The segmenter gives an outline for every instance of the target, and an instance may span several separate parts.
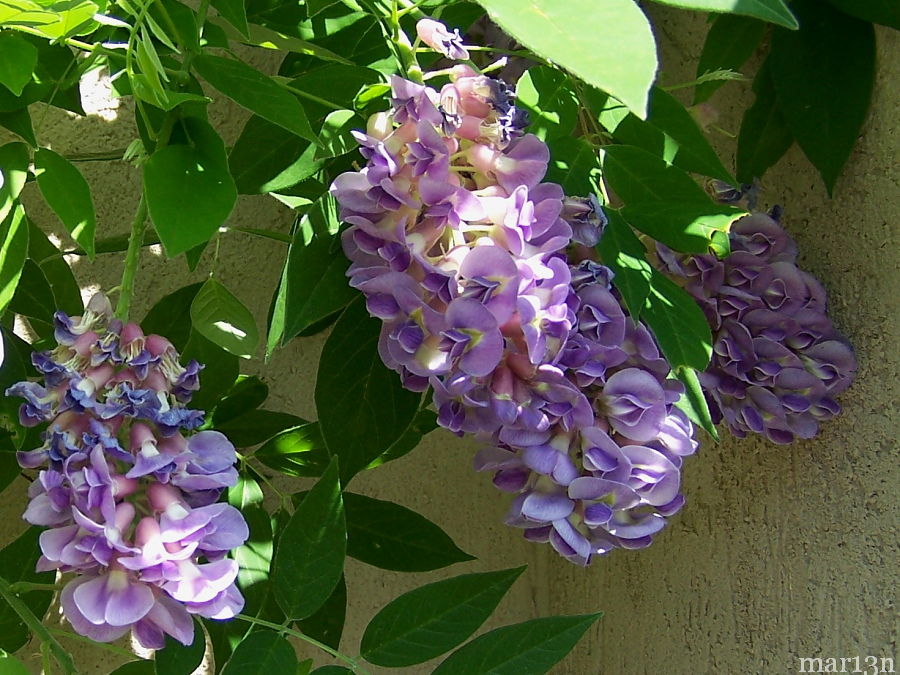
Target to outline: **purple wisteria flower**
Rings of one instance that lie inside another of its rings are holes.
[[[629,319],[611,285],[612,271],[590,260],[571,267],[565,254],[572,244],[596,245],[606,222],[597,198],[567,197],[559,185],[542,181],[550,158],[545,142],[524,132],[525,118],[516,109],[509,87],[462,66],[451,68],[451,83],[440,91],[394,78],[390,125],[381,114],[373,117],[365,134],[357,135],[366,167],[339,176],[330,187],[349,226],[342,236],[351,285],[364,293],[369,312],[383,321],[378,351],[386,365],[399,373],[405,386],[420,392],[432,386],[439,424],[458,434],[475,434],[485,446],[475,459],[475,469],[494,472],[493,484],[515,496],[506,523],[523,529],[528,540],[549,542],[561,555],[580,565],[615,548],[645,547],[685,501],[679,493],[682,458],[696,451],[692,424],[673,406],[682,392],[646,327]],[[782,286],[769,279],[773,300]]]
[[[432,19],[422,19],[417,22],[416,31],[419,38],[427,45],[448,58],[456,60],[465,60],[469,59],[469,54],[463,45],[463,41],[458,29],[450,32],[445,25]]]
[[[193,614],[216,619],[229,619],[241,610],[244,600],[235,585],[237,563],[225,554],[243,544],[250,532],[240,512],[228,504],[215,503],[223,489],[237,484],[235,448],[223,434],[211,430],[190,434],[203,420],[203,412],[185,407],[199,386],[200,364],[181,365],[172,343],[159,335],[145,335],[137,325],[111,320],[109,302],[95,295],[81,317],[55,315],[55,332],[59,345],[52,351],[34,353],[33,362],[45,383],[21,382],[10,387],[5,394],[25,398],[19,417],[28,427],[47,422],[40,447],[17,454],[22,468],[42,468],[29,490],[29,502],[23,517],[29,523],[50,528],[40,535],[41,556],[36,568],[75,574],[62,590],[59,603],[76,632],[98,641],[112,641],[131,631],[144,648],[162,649],[167,634],[186,645],[193,641]]]
[[[736,222],[730,231],[731,255],[721,260],[709,255],[683,257],[658,244],[658,254],[670,273],[680,279],[705,312],[713,330],[714,342],[712,361],[700,378],[715,421],[724,420],[735,435],[742,438],[748,433],[761,433],[774,443],[787,444],[798,438],[810,438],[816,434],[820,423],[841,411],[834,397],[849,386],[855,374],[856,362],[851,346],[835,329],[827,315],[825,291],[816,279],[796,266],[797,246],[771,214],[753,213]]]

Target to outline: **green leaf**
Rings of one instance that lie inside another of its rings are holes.
[[[32,259],[26,259],[22,271],[14,296],[8,307],[14,312],[30,318],[34,318],[49,324],[53,324],[53,316],[57,308],[52,290],[41,268]]]
[[[155,675],[154,662],[150,660],[134,660],[126,663],[111,671],[109,675]]]
[[[232,354],[244,358],[252,357],[258,345],[259,336],[255,321],[250,311],[223,285],[214,278],[210,278],[203,285],[192,302],[190,312],[193,327],[203,336]]]
[[[37,143],[32,124],[29,112],[27,108],[20,108],[22,109],[6,112],[0,112],[0,125],[10,131],[16,134],[29,143],[32,147],[36,147]]]
[[[354,129],[358,129],[366,126],[353,110],[335,110],[328,114],[323,123],[319,137],[319,149],[316,153],[316,159],[324,159],[345,154],[357,148],[358,144],[350,132]]]
[[[22,142],[13,142],[0,146],[0,221],[4,221],[13,207],[27,180],[30,157],[29,148]]]
[[[31,527],[0,551],[0,568],[6,581],[13,583],[20,581],[50,584],[54,581],[55,573],[51,571],[38,573],[34,571],[37,561],[41,554],[38,538],[42,528]],[[14,652],[30,641],[31,633],[15,612],[4,600],[0,599],[0,648],[9,652]],[[43,617],[50,605],[53,593],[49,591],[31,591],[26,598],[30,609],[39,619]]]
[[[800,25],[783,0],[653,0],[659,3],[682,8],[702,11],[730,13],[753,17],[794,30]]]
[[[179,351],[183,351],[191,335],[190,312],[191,305],[202,285],[201,283],[195,283],[177,290],[163,297],[148,311],[141,323],[144,332],[148,334],[153,333],[165,336]]]
[[[796,0],[791,4],[803,26],[801,31],[775,30],[769,59],[773,81],[781,109],[788,126],[803,151],[820,173],[829,193],[833,192],[834,185],[855,144],[867,115],[874,81],[876,52],[874,28],[870,23],[845,15],[827,4],[816,0]]]
[[[657,202],[671,200],[687,203],[700,203],[710,200],[701,187],[697,185],[691,177],[682,170],[666,163],[664,159],[638,147],[623,145],[612,145],[602,147],[601,155],[604,178],[616,193],[626,204],[647,201]]]
[[[274,536],[272,519],[262,505],[263,493],[257,481],[249,476],[241,474],[239,485],[229,490],[228,497],[229,503],[239,509],[247,522],[250,533],[246,543],[234,550],[233,555],[239,566],[239,570],[237,582],[246,600],[244,612],[255,616],[263,611],[270,598],[271,585],[269,581],[271,565],[274,549]],[[279,616],[279,621],[284,619]]]
[[[29,240],[27,222],[25,218],[24,209],[17,204],[0,225],[0,313],[2,313],[14,297],[23,269],[27,254]]]
[[[311,673],[311,675],[353,675],[353,671],[345,667],[337,665],[327,665],[318,668]]]
[[[437,416],[432,410],[424,409],[419,411],[402,436],[396,441],[383,453],[369,464],[366,469],[371,469],[404,456],[416,448],[422,440],[423,436],[437,428]]]
[[[0,391],[4,391],[14,384],[36,374],[33,369],[30,361],[31,347],[8,329],[1,329],[2,342],[0,349]],[[0,444],[0,452],[14,458],[13,451],[23,447],[30,430],[18,424],[18,410],[22,401],[17,397],[3,396],[0,400],[0,437],[8,433],[13,444]],[[18,475],[18,468],[7,463],[6,468],[11,471],[14,469]],[[4,645],[0,641],[0,649]],[[39,442],[29,447],[35,447]]]
[[[36,36],[18,34],[21,38],[27,41],[38,50],[38,61],[31,81],[24,88],[20,97],[15,95],[4,87],[0,87],[0,112],[9,112],[19,110],[24,106],[41,100],[51,104],[83,115],[78,89],[79,73],[72,50],[66,46],[50,44],[46,39]],[[0,18],[5,10],[10,5],[0,5]]]
[[[176,0],[156,0],[150,7],[149,15],[152,19],[151,27],[155,30],[162,24],[170,25],[171,37],[170,42],[174,41],[189,52],[199,52],[198,27],[197,16],[193,10]]]
[[[29,221],[28,226],[29,237],[28,250],[28,257],[35,261],[39,261],[40,268],[52,288],[55,301],[55,307],[71,315],[79,315],[83,309],[83,304],[78,284],[75,279],[71,269],[56,247],[38,227]]]
[[[712,340],[711,331],[703,311],[688,293],[662,274],[654,270],[650,284],[650,291],[641,317],[651,329],[663,354],[674,370],[683,367],[704,371],[708,365],[712,352]]]
[[[89,186],[79,170],[65,158],[49,149],[41,148],[36,151],[34,159],[35,173],[40,190],[51,209],[55,212],[73,238],[87,253],[91,259],[94,255],[94,238],[96,226],[95,212]]]
[[[285,265],[282,269],[281,276],[270,303],[266,340],[265,361],[267,364],[277,348],[281,345],[284,334],[285,311],[286,299],[287,270]]]
[[[644,122],[632,114],[620,103],[610,98],[594,94],[590,96],[591,107],[600,122],[619,142],[641,148],[684,170],[712,177],[732,184],[735,180],[723,164],[688,110],[672,96],[658,87],[654,87],[651,92],[649,117]]]
[[[315,143],[318,140],[310,125],[303,107],[294,95],[278,84],[271,78],[243,62],[206,54],[197,57],[193,62],[197,72],[215,88],[239,104],[263,118]]]
[[[680,367],[673,371],[675,375],[685,386],[685,392],[675,405],[684,412],[693,423],[701,427],[715,440],[719,440],[718,432],[711,418],[707,401],[697,375],[697,371],[690,368]]]
[[[0,452],[0,492],[4,491],[20,474],[21,470],[16,459],[15,452]],[[8,439],[4,438],[2,442],[7,443]],[[10,445],[11,448],[15,447]]]
[[[568,654],[586,631],[601,615],[601,613],[577,616],[541,618],[496,629],[478,637],[449,656],[433,671],[434,675],[455,675],[459,673],[477,673],[481,675],[543,675]]]
[[[0,83],[7,87],[15,96],[20,96],[24,88],[32,79],[32,75],[38,60],[38,50],[30,43],[15,33],[3,31],[0,35]]]
[[[598,183],[600,179],[601,169],[598,151],[591,145],[582,139],[568,136],[553,139],[548,142],[551,157],[545,180],[560,184],[563,188],[566,195],[586,196],[599,193]]]
[[[621,215],[637,229],[672,248],[680,252],[702,254],[709,253],[710,249],[717,249],[721,244],[716,237],[716,233],[727,233],[732,223],[746,215],[746,211],[731,206],[715,203],[708,200],[708,203],[654,202],[639,202],[621,208]],[[728,250],[716,250],[721,255],[728,255]]]
[[[376,70],[359,66],[330,63],[308,72],[304,72],[289,83],[294,88],[328,101],[329,105],[312,100],[306,101],[305,105],[311,119],[317,122],[322,120],[335,109],[352,109],[359,93],[367,87],[377,83],[382,83],[382,77]]]
[[[302,501],[281,533],[273,564],[272,579],[278,604],[289,619],[301,619],[311,616],[325,603],[342,577],[347,540],[346,527],[337,459],[335,457],[323,475]]]
[[[828,0],[831,4],[847,14],[868,21],[884,25],[900,30],[900,5],[894,0]]]
[[[731,223],[746,213],[737,208],[713,202],[688,174],[653,154],[632,146],[608,146],[603,149],[603,175],[616,194],[627,203],[621,210],[622,216],[634,227],[676,250],[687,252],[708,253],[711,246],[719,247],[718,238],[714,239],[715,232],[727,232]]]
[[[766,25],[754,19],[732,14],[724,14],[716,17],[709,30],[698,62],[696,74],[698,78],[707,73],[719,70],[727,70],[738,71],[758,46],[766,31]],[[708,100],[717,89],[725,83],[721,80],[700,83],[694,89],[694,104]]]
[[[285,475],[299,477],[320,477],[328,465],[329,456],[317,422],[312,422],[282,431],[268,440],[252,455],[265,465]]]
[[[753,84],[753,89],[756,95],[753,105],[745,111],[740,128],[736,153],[736,173],[738,180],[744,183],[750,183],[756,178],[762,178],[766,171],[777,162],[787,152],[794,140],[783,114],[774,87],[767,59],[757,74]]]
[[[228,436],[236,447],[244,448],[258,444],[287,429],[306,424],[306,420],[291,414],[267,410],[253,410],[216,427],[220,431]]]
[[[191,675],[202,662],[206,645],[203,630],[195,622],[194,631],[194,638],[192,643],[186,646],[166,635],[166,644],[164,648],[155,652],[154,659],[156,675]]]
[[[255,23],[250,23],[247,35],[234,30],[228,25],[220,24],[225,35],[229,38],[247,45],[267,49],[313,56],[318,59],[346,64],[353,63],[338,54],[321,46]]]
[[[463,575],[425,585],[399,596],[377,613],[366,628],[360,646],[362,656],[373,664],[389,667],[402,667],[421,663],[448,651],[471,636],[492,613],[501,599],[524,570],[525,566],[501,571]],[[458,672],[482,672],[476,670]]]
[[[307,6],[307,15],[311,18],[329,7],[340,2],[342,0],[307,0],[306,4]]]
[[[4,673],[4,675],[29,675],[29,671],[22,662],[14,656],[0,649],[0,672]]]
[[[183,123],[191,141],[191,145],[169,145],[154,152],[144,165],[143,177],[145,194],[152,221],[169,258],[174,257],[208,241],[229,216],[237,199],[237,192],[228,168],[227,158],[223,141],[209,124],[197,118],[186,118]]]
[[[314,324],[346,307],[360,293],[349,286],[346,274],[349,263],[342,251],[335,243],[335,238],[330,236],[314,237],[304,246],[302,230],[298,228],[291,246],[286,266],[286,296],[284,312],[284,334],[282,342],[287,342]],[[328,194],[327,199],[333,199]]]
[[[347,604],[347,589],[343,575],[337,585],[323,605],[312,615],[298,622],[298,626],[303,633],[335,649],[338,648],[343,631]]]
[[[545,141],[553,138],[570,136],[577,124],[579,104],[568,75],[558,70],[544,66],[538,66],[527,69],[517,83],[516,90],[517,105],[528,111],[530,119],[529,130]]]
[[[601,3],[588,0],[478,0],[492,20],[518,41],[542,57],[564,68],[588,84],[608,92],[624,103],[641,118],[645,116],[648,91],[655,77],[657,64],[655,43],[646,17],[632,0],[606,0]]]
[[[646,260],[646,249],[620,214],[612,209],[604,209],[608,219],[607,225],[597,246],[602,262],[614,272],[613,285],[621,294],[630,315],[635,320],[639,319],[650,290],[650,280],[654,270]]]
[[[239,366],[237,357],[231,354],[209,340],[195,330],[192,330],[182,353],[182,362],[187,363],[193,358],[206,367],[200,374],[201,389],[193,394],[190,407],[205,410],[212,409],[221,396],[231,388],[238,375]]]
[[[229,166],[240,194],[258,194],[282,190],[297,184],[313,175],[321,169],[323,161],[315,159],[316,147],[308,141],[254,114],[249,118],[229,155]]]
[[[421,395],[404,389],[397,375],[383,365],[376,349],[381,328],[380,321],[369,317],[362,297],[349,305],[338,321],[324,346],[318,369],[315,397],[322,433],[330,452],[340,457],[342,477],[344,483],[387,449],[402,436],[417,412]]]
[[[424,517],[401,505],[353,493],[345,493],[344,498],[347,526],[347,554],[356,559],[382,569],[405,572],[419,572],[437,569],[474,558],[457,547],[450,537],[439,527]]]
[[[219,403],[213,413],[212,422],[217,426],[228,422],[248,412],[256,409],[265,402],[269,392],[268,386],[256,376],[247,376],[241,375],[234,386]]]
[[[249,30],[244,0],[211,0],[212,6],[233,26],[245,37],[249,37]]]
[[[260,630],[246,636],[235,649],[231,657],[222,671],[222,675],[286,675],[294,673],[297,668],[298,662],[294,649],[286,639],[274,631]]]
[[[259,19],[263,23],[285,33],[307,40],[314,40],[316,45],[326,49],[333,53],[338,52],[352,63],[378,70],[388,75],[396,72],[396,60],[392,55],[376,17],[360,11],[353,11],[346,7],[336,8],[335,16],[327,18],[321,17],[313,21],[297,16],[303,9],[289,4],[282,5]],[[310,55],[296,54],[289,57],[282,66],[281,74],[292,75],[326,68],[319,59]],[[284,64],[290,64],[290,74],[284,70]],[[333,85],[338,88],[342,83],[336,78]],[[330,91],[327,87],[315,91]]]

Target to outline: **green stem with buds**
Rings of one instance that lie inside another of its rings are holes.
[[[124,322],[127,322],[134,288],[134,284],[146,227],[148,211],[145,198],[142,193],[132,225],[120,288],[120,292],[115,315]]]
[[[12,589],[9,583],[0,576],[0,596],[20,618],[32,632],[36,636],[47,646],[60,666],[67,675],[73,674],[77,672],[72,658],[22,600]]]

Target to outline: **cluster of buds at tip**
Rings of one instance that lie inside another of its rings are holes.
[[[214,619],[230,619],[243,608],[243,599],[235,584],[239,565],[225,555],[248,539],[248,527],[239,510],[217,501],[223,489],[237,484],[235,449],[225,436],[215,431],[195,431],[203,423],[203,412],[186,407],[199,385],[200,365],[193,361],[183,367],[171,342],[158,335],[144,335],[138,325],[113,319],[108,299],[96,294],[79,318],[55,313],[55,350],[33,353],[32,361],[44,382],[22,381],[9,388],[5,394],[25,398],[18,417],[27,428],[46,423],[41,447],[17,453],[21,467],[41,470],[29,490],[30,500],[23,517],[30,524],[50,528],[41,533],[38,570],[75,574],[61,592],[60,601],[64,614],[77,632],[100,642],[113,641],[131,630],[140,645],[153,650],[164,647],[166,633],[185,645],[192,643],[194,628],[192,614]]]
[[[733,224],[730,234],[731,254],[722,260],[712,255],[681,256],[659,244],[656,249],[662,262],[702,307],[713,330],[714,347],[711,364],[700,377],[715,422],[724,420],[735,435],[744,438],[749,432],[762,434],[775,443],[786,444],[797,438],[810,438],[818,432],[819,423],[836,415],[841,410],[834,397],[851,385],[857,366],[851,347],[835,329],[826,312],[826,292],[818,281],[796,265],[797,247],[779,223],[780,208],[771,214],[753,213]]]
[[[673,405],[682,393],[646,327],[628,318],[610,285],[611,271],[589,260],[572,266],[566,252],[597,243],[606,221],[595,198],[566,197],[560,185],[543,181],[551,155],[545,142],[523,131],[528,122],[507,84],[477,73],[467,66],[455,66],[441,91],[396,77],[391,80],[392,110],[372,116],[365,133],[355,133],[367,166],[338,176],[330,188],[349,227],[341,234],[351,285],[365,295],[369,313],[383,321],[378,350],[385,364],[399,373],[405,387],[421,392],[432,386],[440,424],[454,432],[475,434],[486,446],[475,459],[476,469],[493,471],[496,486],[515,495],[507,523],[524,529],[528,539],[549,542],[561,555],[580,565],[616,547],[645,547],[684,501],[679,492],[681,458],[696,451],[692,425]]]

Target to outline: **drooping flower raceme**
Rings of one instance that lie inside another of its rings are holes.
[[[749,432],[760,433],[776,443],[786,444],[795,439],[815,436],[820,422],[834,416],[841,410],[834,397],[850,386],[856,370],[855,356],[846,340],[835,330],[826,312],[826,293],[816,279],[796,266],[797,246],[773,216],[756,212],[735,223],[730,232],[731,255],[721,260],[713,256],[680,256],[659,244],[658,255],[672,274],[683,279],[686,288],[703,308],[714,332],[714,351],[709,368],[700,376],[715,422],[724,419],[735,436],[743,437]]]
[[[331,188],[348,228],[342,234],[343,247],[351,261],[350,284],[364,293],[369,312],[383,322],[378,349],[385,364],[399,373],[405,386],[420,392],[432,386],[440,424],[454,432],[477,434],[487,447],[475,458],[476,469],[493,471],[496,486],[516,495],[506,522],[524,529],[528,539],[547,541],[564,557],[581,564],[616,547],[645,547],[684,500],[679,494],[681,458],[696,450],[691,423],[672,405],[681,393],[647,328],[628,319],[610,285],[611,271],[590,261],[571,267],[564,252],[573,240],[591,246],[597,241],[605,221],[596,200],[566,197],[558,184],[543,182],[550,151],[541,139],[523,132],[527,122],[505,84],[458,65],[441,91],[396,77],[391,80],[393,110],[371,117],[366,133],[356,133],[366,167],[337,177]]]
[[[64,614],[77,632],[98,641],[113,641],[131,630],[140,644],[151,649],[163,648],[166,633],[185,645],[193,642],[193,614],[214,619],[229,619],[241,610],[244,600],[234,584],[239,566],[225,555],[245,542],[249,530],[239,510],[217,501],[222,489],[236,484],[235,449],[225,436],[215,430],[192,433],[203,421],[203,412],[185,407],[199,386],[200,365],[194,362],[182,367],[172,343],[158,335],[145,335],[136,324],[110,320],[111,310],[105,297],[96,294],[81,317],[55,314],[56,349],[33,354],[33,362],[44,382],[18,382],[5,393],[24,398],[19,420],[26,427],[48,422],[40,448],[18,453],[21,467],[41,470],[30,488],[24,519],[31,524],[50,528],[41,533],[38,569],[77,574],[62,590],[60,600]]]

